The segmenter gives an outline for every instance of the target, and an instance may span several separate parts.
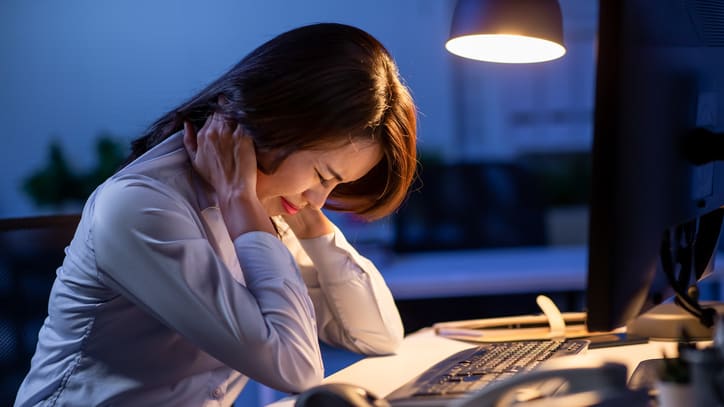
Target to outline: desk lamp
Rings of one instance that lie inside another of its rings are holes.
[[[448,51],[462,57],[483,61],[505,63],[529,63],[549,61],[563,56],[566,50],[563,44],[562,14],[557,0],[458,0],[453,16],[450,37],[445,46]]]

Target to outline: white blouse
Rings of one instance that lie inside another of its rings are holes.
[[[88,200],[50,294],[49,313],[41,329],[31,367],[18,392],[15,406],[55,405],[132,406],[230,406],[250,378],[281,391],[298,392],[321,382],[323,370],[318,340],[365,354],[393,353],[402,340],[403,328],[394,300],[377,268],[346,241],[340,230],[319,238],[298,240],[281,218],[275,218],[281,238],[259,231],[245,233],[231,241],[218,209],[197,182],[183,146],[181,133],[173,135],[101,185]]]

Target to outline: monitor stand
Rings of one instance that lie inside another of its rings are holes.
[[[652,340],[671,341],[676,341],[681,339],[681,327],[685,328],[690,338],[696,341],[705,341],[712,340],[714,329],[713,327],[707,327],[701,324],[698,319],[679,306],[674,303],[665,303],[655,306],[643,314],[634,319],[627,324],[627,334],[637,336],[646,337]],[[720,316],[724,313],[724,303],[707,301],[702,301],[700,305],[704,308],[714,308]]]

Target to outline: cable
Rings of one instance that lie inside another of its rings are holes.
[[[667,230],[661,243],[661,260],[663,270],[669,284],[674,291],[676,304],[698,319],[701,324],[709,328],[713,326],[717,311],[711,308],[702,308],[698,301],[697,291],[687,292],[683,291],[689,288],[692,274],[697,277],[695,253],[696,238],[698,233],[699,219],[697,218],[694,222]],[[692,298],[692,294],[697,295],[696,299]],[[675,272],[679,264],[679,273]],[[672,245],[672,241],[676,242],[676,246]]]

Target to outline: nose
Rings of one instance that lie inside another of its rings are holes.
[[[308,204],[317,209],[321,209],[324,205],[327,199],[333,188],[331,187],[325,187],[321,185],[318,185],[314,187],[307,189],[303,194],[304,197]]]

